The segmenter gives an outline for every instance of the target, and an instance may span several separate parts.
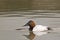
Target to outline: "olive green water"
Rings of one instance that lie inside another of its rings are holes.
[[[59,3],[60,0],[0,0],[0,11],[14,11],[27,10],[32,10],[30,9],[35,10],[60,10],[60,1]]]

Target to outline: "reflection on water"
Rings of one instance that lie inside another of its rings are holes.
[[[36,31],[38,32],[32,32],[37,36],[41,36],[50,32],[42,32]]]
[[[24,35],[25,37],[31,40],[32,40],[36,37],[34,36],[41,36],[50,32],[39,32],[33,31],[35,32],[30,31],[29,34],[30,35]]]
[[[31,40],[33,40],[35,36],[36,35],[32,32],[29,32],[29,35],[24,35],[25,37]]]

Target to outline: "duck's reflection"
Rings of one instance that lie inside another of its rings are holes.
[[[24,35],[25,37],[31,40],[32,40],[36,37],[34,36],[41,36],[50,32],[34,32],[30,31],[29,34],[30,35]]]
[[[31,40],[33,40],[35,36],[36,35],[32,32],[29,32],[29,35],[24,35],[25,37]]]

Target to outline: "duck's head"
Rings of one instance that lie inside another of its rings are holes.
[[[31,21],[27,21],[29,22],[24,25],[25,26],[29,26],[29,30],[32,31],[35,26],[35,22],[33,20],[29,20]]]

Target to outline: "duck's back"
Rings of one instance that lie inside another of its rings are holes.
[[[33,29],[33,31],[43,31],[48,30],[47,27],[48,26],[36,25]]]

